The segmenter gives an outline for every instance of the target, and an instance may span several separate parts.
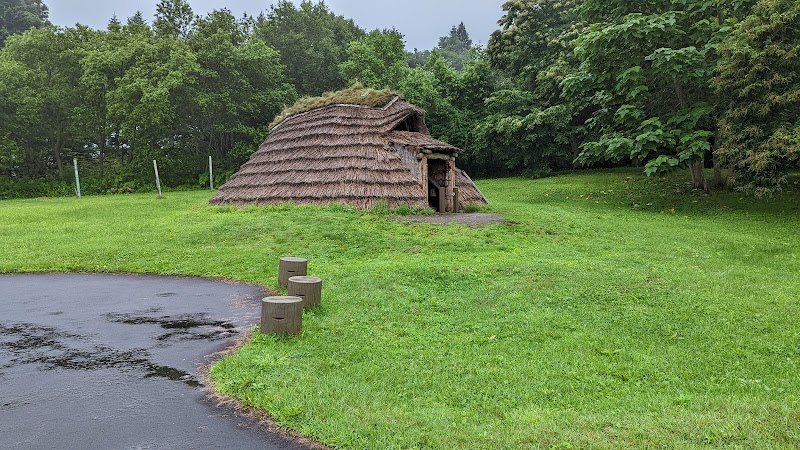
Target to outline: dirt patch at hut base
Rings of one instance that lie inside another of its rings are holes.
[[[502,223],[504,218],[499,214],[477,213],[465,213],[451,214],[439,214],[427,216],[406,216],[396,217],[392,220],[403,223],[427,223],[437,225],[445,225],[453,223],[458,223],[470,226],[481,226]]]

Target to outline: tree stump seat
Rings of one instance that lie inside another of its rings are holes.
[[[299,335],[302,330],[303,298],[294,296],[275,296],[273,297],[267,297],[262,300],[261,321],[261,331],[266,334],[281,335]]]

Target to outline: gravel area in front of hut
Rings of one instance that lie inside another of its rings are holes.
[[[454,214],[449,214],[424,215],[412,216],[399,216],[392,219],[399,222],[428,223],[438,225],[445,225],[453,223],[458,223],[470,226],[481,226],[493,224],[502,223],[503,218],[500,214],[478,213],[462,213]]]

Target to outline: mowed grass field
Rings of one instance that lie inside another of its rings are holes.
[[[218,389],[268,411],[283,425],[339,448],[535,449],[539,448],[800,448],[800,191],[797,178],[772,199],[756,199],[729,192],[708,196],[690,189],[683,173],[666,178],[645,178],[639,171],[617,170],[567,174],[544,179],[501,179],[477,183],[507,222],[483,227],[397,223],[385,214],[330,207],[215,208],[207,206],[208,192],[168,193],[159,201],[152,195],[0,201],[0,272],[60,271],[137,272],[224,277],[274,286],[280,255],[309,257],[311,274],[324,278],[323,307],[305,313],[303,336],[292,339],[256,335],[240,352],[219,362],[211,371]]]

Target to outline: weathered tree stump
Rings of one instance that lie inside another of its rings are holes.
[[[262,300],[261,321],[261,331],[266,334],[281,335],[299,335],[302,330],[303,299],[299,297],[289,296],[267,297]]]
[[[320,278],[307,276],[295,276],[288,279],[288,292],[290,296],[295,296],[303,298],[303,307],[306,308],[320,306],[321,302],[322,281]]]
[[[287,287],[289,278],[295,276],[303,276],[307,275],[307,260],[302,258],[288,257],[283,257],[280,259],[278,283],[280,287]]]

